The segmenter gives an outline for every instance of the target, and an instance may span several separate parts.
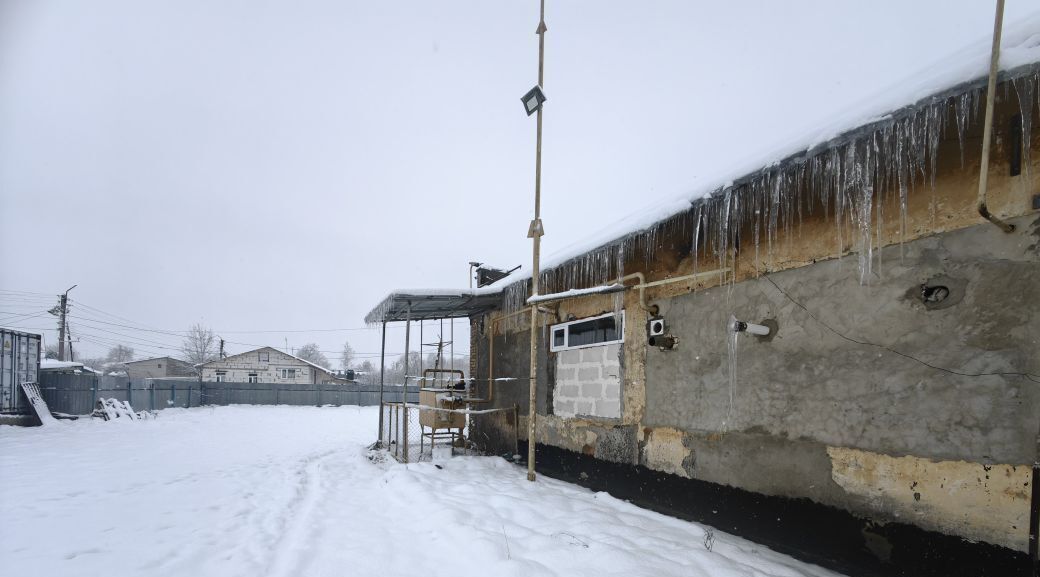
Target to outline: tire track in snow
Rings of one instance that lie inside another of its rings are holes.
[[[281,535],[275,544],[268,565],[267,577],[286,577],[297,574],[295,570],[299,565],[302,549],[308,542],[306,538],[309,528],[313,525],[311,518],[321,495],[321,483],[323,463],[339,451],[335,450],[311,456],[303,461],[304,465],[300,473],[301,479],[298,489],[298,496],[286,507]]]

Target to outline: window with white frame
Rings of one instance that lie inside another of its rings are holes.
[[[279,370],[280,378],[285,379],[296,379],[296,368],[283,368]]]
[[[249,373],[248,376],[248,382],[251,383],[257,383],[259,382],[258,375],[257,373]]]
[[[227,376],[226,371],[216,371],[216,382],[227,382]]]
[[[258,353],[258,361],[261,362],[269,362],[270,355],[269,351],[262,351]]]
[[[594,317],[575,320],[551,326],[551,339],[550,350],[554,352],[573,349],[617,343],[622,343],[624,339],[624,310],[620,316],[610,313]]]

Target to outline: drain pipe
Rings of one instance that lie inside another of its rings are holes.
[[[991,214],[988,208],[986,198],[992,134],[993,111],[995,107],[995,98],[996,82],[999,69],[999,61],[1000,45],[1004,7],[1004,0],[997,0],[996,14],[995,18],[989,75],[988,79],[981,162],[979,180],[978,203],[977,209],[981,216],[997,226],[1006,233],[1012,233],[1015,229],[1014,225],[1007,223]],[[1024,144],[1029,147],[1029,142]]]
[[[646,304],[645,297],[645,289],[652,287],[681,282],[697,280],[701,278],[730,272],[731,268],[726,268],[704,271],[692,274],[677,277],[673,277],[651,282],[646,282],[645,275],[640,272],[632,273],[624,276],[619,280],[623,284],[629,280],[636,279],[640,282],[635,285],[628,286],[625,288],[635,288],[639,290],[639,307],[645,311],[651,312],[650,307]]]

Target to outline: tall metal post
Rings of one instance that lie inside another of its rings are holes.
[[[527,480],[536,481],[535,467],[537,378],[537,348],[538,310],[537,306],[531,306],[530,353],[528,437],[528,467]],[[540,216],[540,196],[543,107],[537,109],[536,165],[535,186],[535,216],[529,228],[528,236],[533,241],[532,296],[539,295],[540,257],[540,239],[544,232]],[[544,18],[545,1],[540,1],[540,20],[536,32],[539,38],[538,86],[544,88],[544,37],[547,30]]]
[[[409,365],[410,355],[410,318],[411,304],[409,301],[406,313],[406,321],[404,377],[404,381],[401,400],[401,404],[403,409],[404,419],[401,423],[401,429],[402,433],[398,439],[398,445],[401,449],[405,464],[408,462],[408,419],[407,402]]]
[[[384,409],[383,405],[384,399],[385,358],[386,334],[386,320],[384,319],[382,323],[381,365],[380,370],[379,397],[379,427],[378,438],[380,447],[383,448],[388,440],[383,438],[384,424]],[[360,384],[357,382],[358,389],[360,392]]]

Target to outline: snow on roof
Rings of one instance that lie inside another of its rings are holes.
[[[416,320],[463,317],[494,308],[500,303],[499,295],[502,291],[501,285],[472,289],[400,289],[393,291],[365,316],[365,321],[370,324],[405,320],[409,318]]]
[[[316,364],[307,360],[285,352],[285,351],[269,346],[265,346],[228,356],[227,358],[231,358],[258,352],[264,350],[271,350],[292,358],[308,365],[323,372],[333,375],[332,371],[329,369]],[[215,360],[195,365],[197,367],[204,367],[213,363],[221,362],[227,359],[215,359]]]
[[[47,370],[72,369],[81,369],[85,366],[81,363],[69,361],[62,361],[54,359],[42,359],[40,362],[40,370]]]
[[[149,362],[161,360],[168,360],[181,363],[189,364],[185,361],[168,356],[162,356],[160,357],[155,357],[124,362],[123,364],[131,364]]]
[[[890,118],[904,109],[952,91],[966,91],[985,82],[989,72],[992,38],[985,38],[972,43],[904,80],[867,98],[785,146],[764,157],[734,163],[707,180],[708,184],[652,205],[647,209],[629,214],[612,225],[597,231],[592,231],[582,240],[554,251],[541,258],[542,271],[555,267],[604,245],[647,229],[690,208],[692,204],[795,156],[812,152],[870,125]],[[1040,10],[1004,28],[1001,41],[1000,68],[1004,74],[1040,64]],[[503,288],[531,277],[530,264],[486,288]]]

